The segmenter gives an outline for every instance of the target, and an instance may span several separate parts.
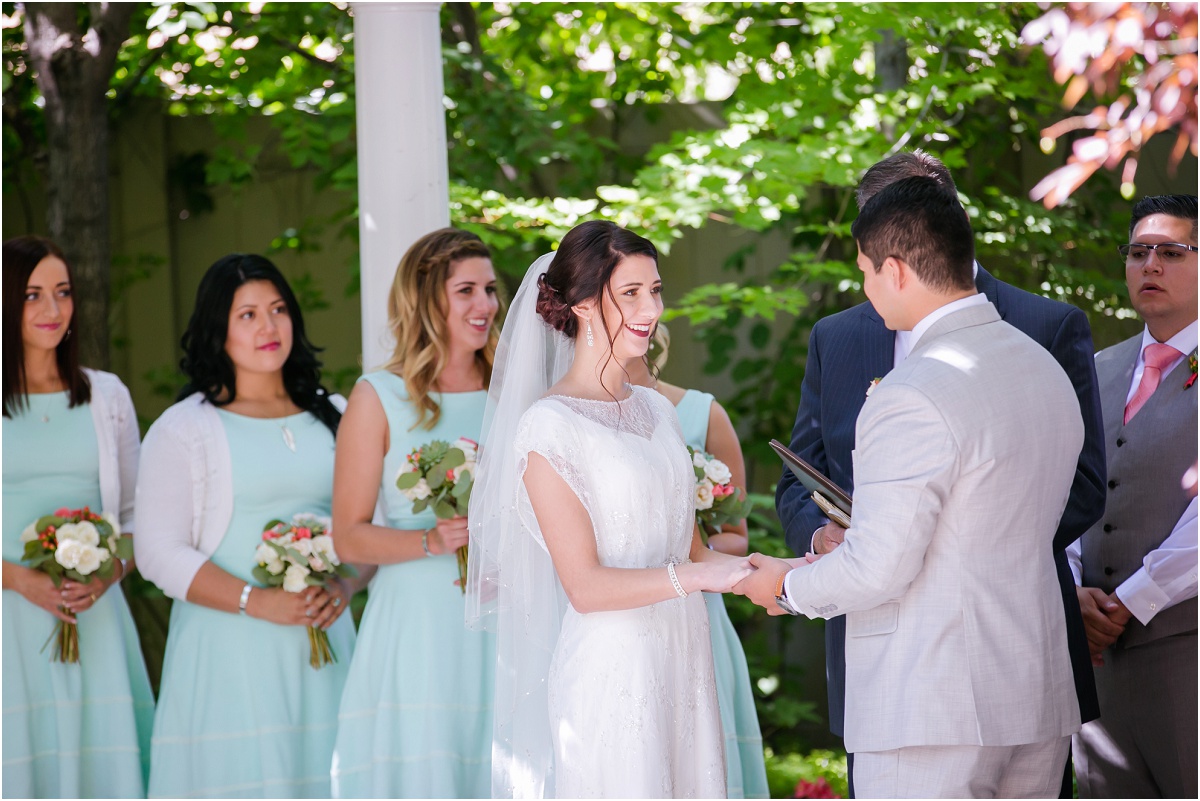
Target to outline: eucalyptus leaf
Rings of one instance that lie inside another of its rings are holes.
[[[396,486],[401,491],[410,489],[416,486],[420,479],[420,474],[415,471],[402,473],[396,478]]]

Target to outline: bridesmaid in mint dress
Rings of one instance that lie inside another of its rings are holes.
[[[726,610],[722,594],[704,593],[711,633],[719,708],[725,739],[727,790],[729,798],[769,798],[761,734],[744,651]],[[711,394],[691,389],[686,390],[653,378],[647,366],[644,373],[631,374],[631,382],[653,387],[675,404],[686,444],[713,454],[730,468],[734,485],[745,488],[745,469],[739,441],[726,412]],[[746,523],[742,521],[737,525],[728,525],[720,532],[709,537],[710,548],[744,557],[748,549]],[[666,326],[659,323],[649,354],[658,372],[666,364],[670,339]]]
[[[418,239],[400,261],[389,302],[389,322],[397,344],[393,357],[381,370],[364,375],[352,392],[338,439],[334,487],[334,538],[344,558],[380,565],[370,587],[356,649],[341,704],[333,769],[333,793],[340,798],[480,798],[490,796],[493,675],[496,649],[493,634],[465,629],[463,596],[454,552],[468,541],[466,517],[438,521],[430,510],[415,515],[412,502],[396,489],[395,480],[407,454],[433,440],[479,439],[497,334],[496,279],[487,248],[475,235],[448,227]]]
[[[3,797],[144,797],[154,703],[134,624],[118,583],[134,565],[117,561],[111,581],[66,582],[58,589],[46,574],[23,566],[22,532],[32,521],[63,506],[116,514],[124,532],[132,531],[134,486],[138,455],[137,422],[129,392],[116,376],[79,367],[77,335],[71,330],[73,307],[71,274],[64,255],[52,242],[27,235],[3,244]],[[78,627],[79,663],[52,662],[52,646],[44,648],[59,621],[75,621]]]
[[[137,522],[150,534],[136,548],[143,573],[174,598],[152,745],[149,790],[150,797],[327,797],[338,704],[354,648],[353,622],[344,613],[354,588],[346,581],[296,592],[264,587],[251,576],[265,523],[303,513],[330,515],[335,434],[341,416],[336,403],[319,384],[319,361],[307,339],[294,294],[276,267],[260,256],[235,254],[217,261],[201,280],[194,312],[183,340],[189,386],[147,433],[139,474]],[[325,628],[338,661],[315,669],[309,665],[309,626]]]

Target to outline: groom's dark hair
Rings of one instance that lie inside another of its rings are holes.
[[[868,168],[861,178],[856,191],[856,203],[861,210],[873,197],[889,185],[904,179],[914,177],[926,177],[934,181],[951,195],[957,195],[957,189],[949,170],[939,159],[920,149],[915,149],[910,152],[900,152],[885,158]]]
[[[878,273],[887,257],[895,257],[907,263],[927,287],[940,293],[974,288],[973,271],[974,255],[973,234],[968,218],[958,199],[935,180],[927,177],[911,177],[893,183],[883,189],[864,205],[851,229],[859,248],[868,258]]]

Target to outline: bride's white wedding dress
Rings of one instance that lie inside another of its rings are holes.
[[[582,614],[567,606],[552,657],[546,687],[553,751],[554,793],[560,797],[724,797],[726,789],[722,733],[717,703],[707,613],[701,592],[640,608]],[[551,395],[537,401],[524,412],[513,442],[517,481],[517,512],[528,533],[545,547],[521,477],[530,452],[542,455],[575,493],[592,518],[601,565],[624,568],[653,568],[688,560],[692,540],[694,476],[673,407],[655,391],[636,386],[631,396],[617,403]]]

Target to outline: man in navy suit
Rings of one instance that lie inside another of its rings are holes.
[[[1077,393],[1085,427],[1085,444],[1080,455],[1068,503],[1053,542],[1054,556],[1066,617],[1066,631],[1082,722],[1096,719],[1099,711],[1087,640],[1066,548],[1103,516],[1106,475],[1103,430],[1090,328],[1085,314],[1078,308],[1029,293],[997,280],[976,263],[975,287],[993,303],[1003,319],[1046,348],[1062,366]],[[890,331],[868,301],[818,321],[811,331],[801,399],[790,448],[848,492],[852,492],[855,425],[869,388],[905,358],[911,345],[906,332]],[[776,504],[788,544],[796,554],[828,552],[840,544],[844,530],[828,520],[787,468],[777,487]],[[872,166],[861,179],[856,198],[860,208],[884,187],[913,175],[932,178],[954,195],[957,191],[947,168],[937,159],[918,150],[892,156]],[[826,623],[827,674],[831,732],[843,737],[845,701],[845,617],[835,617]],[[1063,797],[1071,798],[1070,761],[1064,776]]]

